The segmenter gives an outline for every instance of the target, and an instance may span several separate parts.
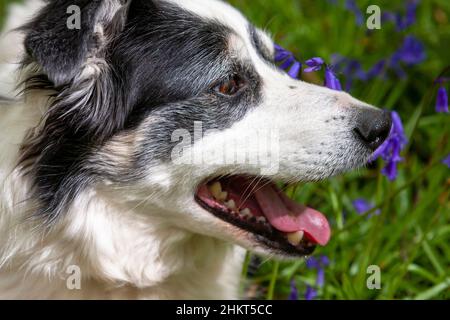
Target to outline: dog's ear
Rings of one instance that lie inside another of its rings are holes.
[[[24,27],[26,33],[25,44],[26,51],[30,58],[36,62],[46,76],[53,82],[56,87],[68,84],[87,67],[91,64],[101,63],[104,56],[104,51],[109,42],[121,31],[125,22],[128,1],[124,0],[51,0],[31,22]]]

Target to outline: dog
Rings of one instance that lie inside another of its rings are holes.
[[[324,214],[288,199],[282,184],[321,180],[364,165],[389,134],[391,123],[389,114],[341,92],[291,78],[274,63],[274,44],[269,34],[251,24],[238,10],[220,0],[53,0],[44,2],[28,1],[22,11],[33,18],[18,30],[13,29],[24,20],[11,14],[5,36],[19,41],[4,41],[1,49],[10,53],[2,65],[2,79],[15,79],[19,94],[10,87],[2,89],[3,100],[0,111],[1,160],[0,165],[0,299],[236,299],[245,249],[272,257],[294,259],[310,254],[317,245],[324,245],[330,240],[330,227]],[[14,59],[21,62],[14,77],[11,72]]]

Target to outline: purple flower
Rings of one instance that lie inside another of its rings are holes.
[[[356,18],[356,24],[360,26],[364,24],[364,16],[362,12],[357,5],[355,0],[346,0],[345,7],[346,5],[346,9],[354,13]]]
[[[312,256],[307,259],[306,261],[306,265],[308,269],[317,269],[325,267],[329,265],[330,264],[329,259],[327,256],[323,255],[319,258],[316,258]]]
[[[364,199],[357,199],[353,201],[353,205],[358,214],[362,214],[368,211],[373,208],[373,205],[369,203]]]
[[[390,114],[392,115],[393,125],[390,132],[389,136],[385,142],[376,150],[372,156],[373,161],[381,156],[386,163],[386,165],[382,172],[391,182],[397,178],[397,164],[404,160],[400,155],[402,150],[405,146],[407,142],[407,139],[405,135],[401,119],[397,112],[394,111]]]
[[[402,31],[406,29],[415,23],[416,19],[416,15],[417,7],[420,1],[418,0],[408,0],[406,6],[406,14],[403,18],[402,16],[398,14],[396,18],[396,22],[397,28],[398,31]]]
[[[320,262],[323,267],[328,266],[330,263],[329,258],[327,256],[323,255],[322,255],[320,259]]]
[[[374,207],[375,206],[364,199],[361,198],[354,200],[352,203],[357,213],[361,215],[374,208]],[[378,210],[374,213],[377,215],[381,214],[380,213],[380,210]]]
[[[386,21],[395,23],[397,31],[402,31],[408,28],[416,22],[416,13],[418,5],[420,1],[418,0],[408,0],[406,3],[406,12],[405,16],[399,13],[395,13],[387,11],[383,12],[382,17],[382,22],[386,22]]]
[[[386,61],[387,60],[383,59],[379,61],[367,72],[367,79],[372,79],[383,74],[384,71],[386,66]]]
[[[295,301],[299,300],[298,290],[296,285],[295,280],[292,280],[290,286],[290,293],[288,299],[288,300],[292,300]]]
[[[416,65],[422,62],[426,59],[426,54],[423,43],[419,40],[413,36],[409,35],[405,39],[401,47],[392,55],[390,59],[389,66],[394,72],[396,72],[399,78],[406,78],[406,72],[402,69],[401,63],[405,63],[406,65],[411,66]]]
[[[367,81],[379,76],[384,76],[389,69],[396,73],[399,78],[405,78],[407,74],[403,68],[403,64],[410,66],[418,64],[426,59],[426,55],[425,48],[422,42],[416,38],[410,35],[405,38],[400,48],[387,59],[383,59],[374,64],[366,73],[363,69],[360,62],[354,59],[346,58],[336,54],[332,55],[333,69],[343,74],[346,80],[346,90],[349,91],[355,79]],[[331,80],[329,82],[334,83]]]
[[[302,66],[300,62],[296,60],[292,52],[289,51],[277,44],[275,44],[275,57],[274,59],[276,63],[280,63],[282,64],[278,67],[286,71],[291,78],[297,79],[300,73]]]
[[[284,60],[282,64],[280,65],[280,69],[286,70],[291,67],[294,62],[295,64],[295,58],[290,56],[288,58]]]
[[[405,63],[410,66],[418,64],[422,62],[426,59],[426,55],[423,43],[412,35],[408,35],[405,39],[402,45],[398,50],[392,57],[392,63],[396,64],[400,61]]]
[[[320,258],[316,258],[312,256],[307,259],[306,261],[306,265],[308,269],[317,269],[322,268],[328,266],[330,262],[328,257],[324,255],[323,254]]]
[[[445,87],[442,84],[439,89],[437,94],[436,107],[436,112],[441,113],[447,113],[449,112],[448,103],[448,94]]]
[[[350,91],[353,84],[353,80],[356,79],[363,80],[363,81],[367,80],[367,75],[364,71],[362,67],[360,62],[354,59],[347,60],[347,64],[344,69],[343,72],[344,75],[347,80],[346,85],[346,91]]]
[[[323,268],[319,268],[318,271],[316,281],[316,286],[320,288],[324,286],[325,282],[325,270]]]
[[[325,283],[325,267],[329,265],[329,259],[327,256],[323,255],[319,258],[311,257],[306,261],[306,265],[308,269],[315,269],[317,270],[317,274],[316,283],[317,287],[323,287]]]
[[[277,44],[275,44],[275,59],[274,57],[275,62],[279,62],[283,61],[290,56],[292,56],[292,53],[288,51],[279,45]]]
[[[275,62],[280,63],[279,68],[287,71],[288,75],[293,78],[297,79],[301,71],[302,67],[302,63],[296,60],[293,54],[279,45],[275,44]],[[329,66],[326,66],[325,77],[325,86],[331,89],[341,91],[343,90],[339,81]],[[303,71],[308,72],[319,71],[325,64],[324,60],[319,57],[314,57],[305,62],[308,67]]]
[[[306,260],[306,265],[308,269],[315,269],[319,268],[319,260],[312,256]]]
[[[317,291],[313,288],[311,286],[307,286],[305,294],[305,300],[312,300],[317,297]]]
[[[353,76],[361,80],[367,80],[367,75],[364,71],[362,67],[360,62],[356,60],[350,60],[350,61],[347,67],[347,70],[343,71],[346,73],[353,74]]]
[[[301,63],[296,61],[289,70],[288,73],[288,75],[292,78],[297,79],[300,73],[302,67]]]
[[[335,75],[331,69],[331,68],[327,66],[326,68],[325,75],[325,86],[331,89],[339,91],[342,91],[342,87],[339,80]]]
[[[396,22],[397,16],[398,15],[394,13],[389,11],[384,11],[382,14],[381,20],[383,23],[386,22]]]
[[[446,165],[448,165],[446,166],[450,168],[450,154],[441,162]]]
[[[354,80],[357,79],[363,81],[367,81],[372,79],[378,76],[385,74],[386,68],[386,59],[379,60],[375,65],[373,65],[366,73],[361,64],[358,60],[354,59],[345,58],[338,54],[333,54],[331,59],[334,72],[341,73],[343,74],[346,80],[346,91],[350,91]]]
[[[309,68],[304,69],[304,72],[310,73],[308,72],[313,72],[321,70],[322,66],[324,65],[324,61],[322,58],[318,57],[314,57],[306,61],[305,63]]]
[[[406,25],[408,27],[414,24],[416,20],[416,13],[418,5],[420,2],[420,0],[409,0],[407,3],[406,8],[405,26]]]

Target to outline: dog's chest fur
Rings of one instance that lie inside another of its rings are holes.
[[[164,215],[155,208],[152,215],[144,215],[124,207],[99,190],[89,190],[77,199],[62,222],[58,226],[44,234],[36,231],[32,222],[24,222],[33,204],[24,200],[29,192],[29,182],[13,167],[17,160],[19,144],[27,130],[35,125],[39,115],[39,108],[32,108],[28,105],[1,106],[0,136],[2,147],[0,177],[2,182],[0,196],[0,299],[18,298],[33,299],[166,299],[198,299],[205,298],[228,299],[236,298],[244,254],[243,249],[213,238],[194,234],[169,224],[159,217]],[[71,278],[70,266],[77,266],[81,272],[81,290],[67,288],[67,283]]]

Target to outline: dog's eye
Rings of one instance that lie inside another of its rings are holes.
[[[242,89],[246,86],[246,81],[238,75],[235,75],[226,81],[216,86],[214,89],[216,92],[222,95],[228,96],[232,96],[236,94]]]

